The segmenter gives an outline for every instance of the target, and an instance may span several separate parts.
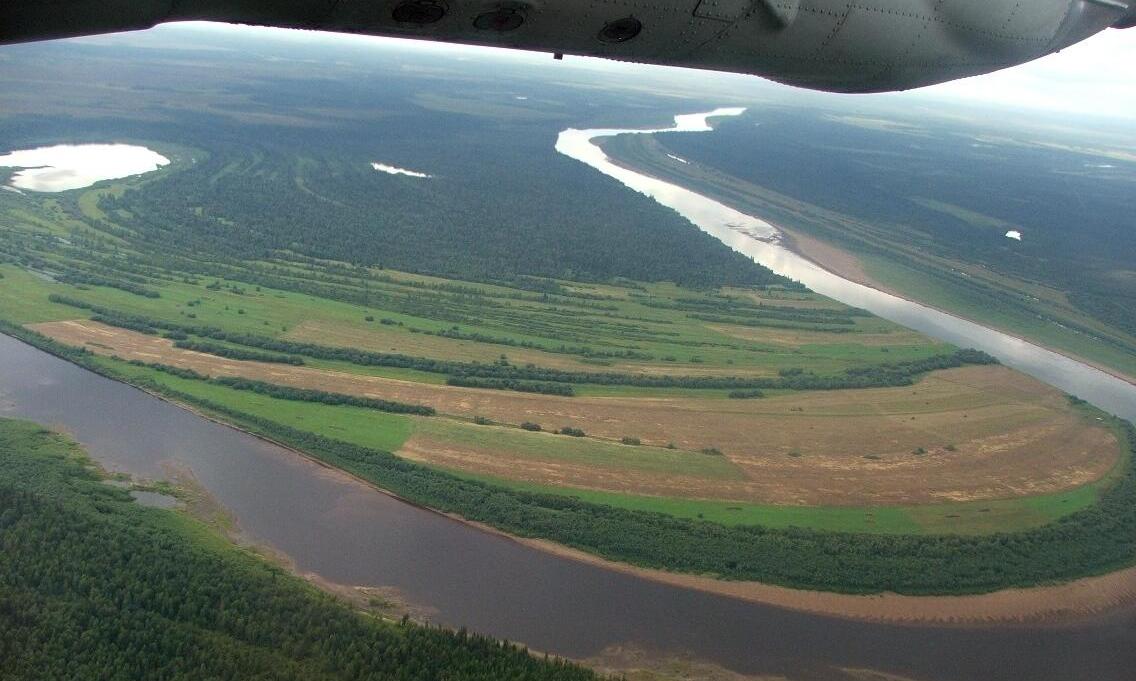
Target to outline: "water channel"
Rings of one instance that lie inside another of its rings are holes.
[[[971,347],[986,351],[1005,364],[1088,401],[1109,412],[1130,421],[1136,421],[1136,386],[1101,370],[1016,337],[837,276],[780,245],[776,228],[763,219],[743,213],[717,201],[675,184],[639,173],[615,163],[593,142],[598,139],[623,134],[646,134],[711,131],[708,118],[742,115],[744,108],[721,108],[707,113],[675,116],[675,127],[660,129],[569,129],[561,132],[556,144],[557,151],[588,165],[681,214],[704,231],[777,273],[801,282],[814,291],[853,306],[866,309],[881,317],[961,347]]]
[[[187,470],[236,518],[243,534],[286,555],[298,569],[343,584],[391,587],[411,603],[430,609],[432,621],[526,643],[533,648],[576,658],[590,657],[613,645],[633,645],[652,651],[690,655],[743,673],[787,675],[797,679],[832,678],[832,668],[872,668],[927,681],[1129,679],[1136,664],[1136,611],[1127,610],[1060,625],[946,627],[869,624],[790,611],[666,585],[557,557],[398,501],[283,448],[210,421],[130,387],[92,373],[5,336],[0,336],[0,414],[56,426],[70,433],[107,467],[146,477],[164,477],[171,469]],[[961,345],[979,346],[1028,371],[1044,351],[985,329],[979,338],[976,329],[912,303],[889,301],[860,286],[842,284],[773,243],[757,240],[773,236],[767,223],[736,212],[717,229],[729,243],[820,291]],[[1136,417],[1130,384],[1095,383],[1107,376],[1088,367],[1059,364],[1049,381],[1128,418]],[[686,211],[704,211],[720,223],[726,206],[684,202]],[[631,173],[589,152],[588,162],[607,174]],[[567,131],[586,141],[600,134],[595,131]],[[690,121],[705,127],[705,115]],[[670,184],[667,192],[686,190]]]

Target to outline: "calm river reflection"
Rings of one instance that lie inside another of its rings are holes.
[[[816,292],[956,345],[984,350],[1008,365],[1074,395],[1127,420],[1136,422],[1136,386],[1097,369],[1020,339],[842,278],[795,254],[777,243],[778,229],[759,217],[748,215],[712,199],[675,184],[642,174],[612,162],[592,140],[623,134],[642,134],[713,131],[706,121],[712,117],[741,115],[743,108],[722,108],[706,113],[675,116],[675,127],[662,129],[570,129],[560,132],[555,150],[586,164],[683,215],[704,231],[777,273],[801,282]]]
[[[204,487],[237,516],[243,533],[288,555],[298,567],[340,583],[395,587],[411,602],[436,609],[433,621],[523,642],[537,649],[574,657],[590,657],[610,645],[633,643],[650,649],[688,653],[747,673],[792,674],[794,678],[831,678],[830,667],[878,668],[920,679],[1068,681],[1074,679],[1130,681],[1136,665],[1136,611],[1060,627],[949,628],[870,625],[792,612],[658,584],[555,557],[395,500],[281,448],[207,420],[120,383],[113,382],[5,336],[0,336],[0,413],[65,428],[107,467],[157,477],[169,461],[191,470]]]
[[[170,462],[188,470],[237,518],[243,533],[288,555],[302,572],[315,572],[338,583],[395,587],[412,603],[434,609],[433,621],[522,642],[536,649],[583,659],[613,645],[632,644],[651,650],[690,654],[744,673],[789,675],[795,679],[831,679],[833,668],[872,668],[925,680],[1131,681],[1136,665],[1136,611],[1130,610],[1069,625],[984,628],[906,627],[858,623],[788,611],[664,585],[552,556],[398,501],[281,448],[204,419],[127,386],[105,379],[5,336],[0,336],[0,413],[61,427],[71,433],[105,466],[143,476],[160,477]],[[672,200],[705,230],[820,292],[958,344],[979,347],[1024,370],[1125,417],[1136,420],[1132,386],[1022,342],[833,277],[779,247],[753,238],[773,236],[771,226],[681,188],[613,166],[589,140],[620,131],[565,131],[556,148],[666,202]],[[678,118],[681,129],[707,129],[704,115]]]

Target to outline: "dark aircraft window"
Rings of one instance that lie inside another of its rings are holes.
[[[497,10],[481,14],[475,20],[474,24],[476,28],[483,30],[490,30],[500,32],[505,32],[514,30],[519,27],[524,23],[524,16],[515,9],[503,8]]]
[[[620,43],[628,41],[638,36],[643,27],[641,22],[637,19],[633,17],[626,17],[606,24],[600,32],[599,39],[604,42],[611,43]]]
[[[396,22],[422,25],[435,23],[444,17],[446,10],[444,6],[431,0],[410,0],[396,6],[392,12],[392,17]]]

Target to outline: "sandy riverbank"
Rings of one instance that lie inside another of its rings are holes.
[[[850,281],[976,324],[985,326],[986,322],[961,315],[957,312],[938,307],[912,298],[880,282],[869,275],[856,256],[827,242],[816,239],[795,230],[776,225],[782,236],[780,243],[784,248],[834,274]],[[1130,376],[1108,366],[1058,348],[1018,335],[1011,330],[998,327],[990,327],[1019,340],[1038,346],[1073,360],[1090,366],[1128,383],[1136,385],[1136,376]]]

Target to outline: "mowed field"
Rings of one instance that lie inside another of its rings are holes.
[[[88,320],[89,311],[50,297],[54,293],[90,306],[169,324],[196,325],[265,338],[447,361],[639,376],[775,378],[796,373],[824,377],[949,354],[954,348],[817,295],[789,287],[688,289],[667,283],[524,281],[516,285],[460,281],[390,270],[347,268],[342,263],[282,260],[250,264],[229,278],[170,276],[147,279],[158,298],[104,285],[58,283],[45,273],[0,264],[0,317],[93,352],[117,372],[313,433],[383,450],[459,475],[517,489],[574,496],[595,503],[735,525],[800,526],[841,531],[896,533],[982,533],[1034,527],[1093,504],[1121,458],[1113,430],[1058,392],[1001,366],[973,366],[927,373],[912,386],[850,390],[768,390],[761,399],[727,399],[728,390],[577,383],[574,397],[446,386],[446,373],[310,358],[302,366],[236,360],[175,348],[170,340]],[[186,368],[214,377],[238,376],[280,385],[432,406],[438,417],[418,417],[269,397],[127,364],[126,359]],[[73,267],[80,252],[64,257],[55,249],[38,251],[47,261]],[[554,434],[566,426],[584,431],[584,438]],[[520,429],[525,422],[542,425],[540,433]],[[274,286],[259,282],[270,270]]]
[[[384,441],[402,456],[461,473],[540,488],[562,488],[591,493],[767,505],[869,507],[992,501],[1050,495],[1074,490],[1103,479],[1115,466],[1122,450],[1113,432],[1071,405],[1062,393],[1001,366],[968,367],[932,372],[913,386],[851,390],[788,392],[754,400],[723,400],[722,391],[688,391],[672,396],[563,397],[429,384],[315,367],[232,360],[173,347],[172,341],[86,320],[37,323],[30,327],[67,344],[86,347],[98,354],[188,368],[212,376],[239,376],[277,384],[433,406],[443,418],[398,417],[409,424],[401,441]],[[540,423],[547,431],[569,426],[586,432],[583,438],[519,430],[520,422]],[[623,437],[639,438],[642,447],[619,444]],[[489,418],[495,425],[473,425],[473,417]]]
[[[0,265],[0,317],[20,323],[75,319],[76,309],[48,301],[50,293],[63,294],[120,312],[181,323],[193,323],[283,339],[445,360],[495,362],[505,354],[511,363],[580,371],[615,371],[653,374],[768,377],[794,367],[825,375],[886,362],[912,361],[951,351],[949,347],[872,316],[851,313],[846,307],[811,293],[795,291],[689,291],[667,283],[629,286],[557,283],[559,293],[550,295],[496,285],[455,281],[382,270],[349,285],[316,266],[272,264],[282,285],[325,276],[328,293],[346,299],[363,295],[362,283],[373,302],[367,305],[226,279],[162,280],[158,299],[98,285],[77,290],[15,267]],[[818,321],[792,315],[796,311],[821,315]],[[767,318],[772,313],[788,314],[788,318]],[[701,316],[728,321],[705,321]]]

